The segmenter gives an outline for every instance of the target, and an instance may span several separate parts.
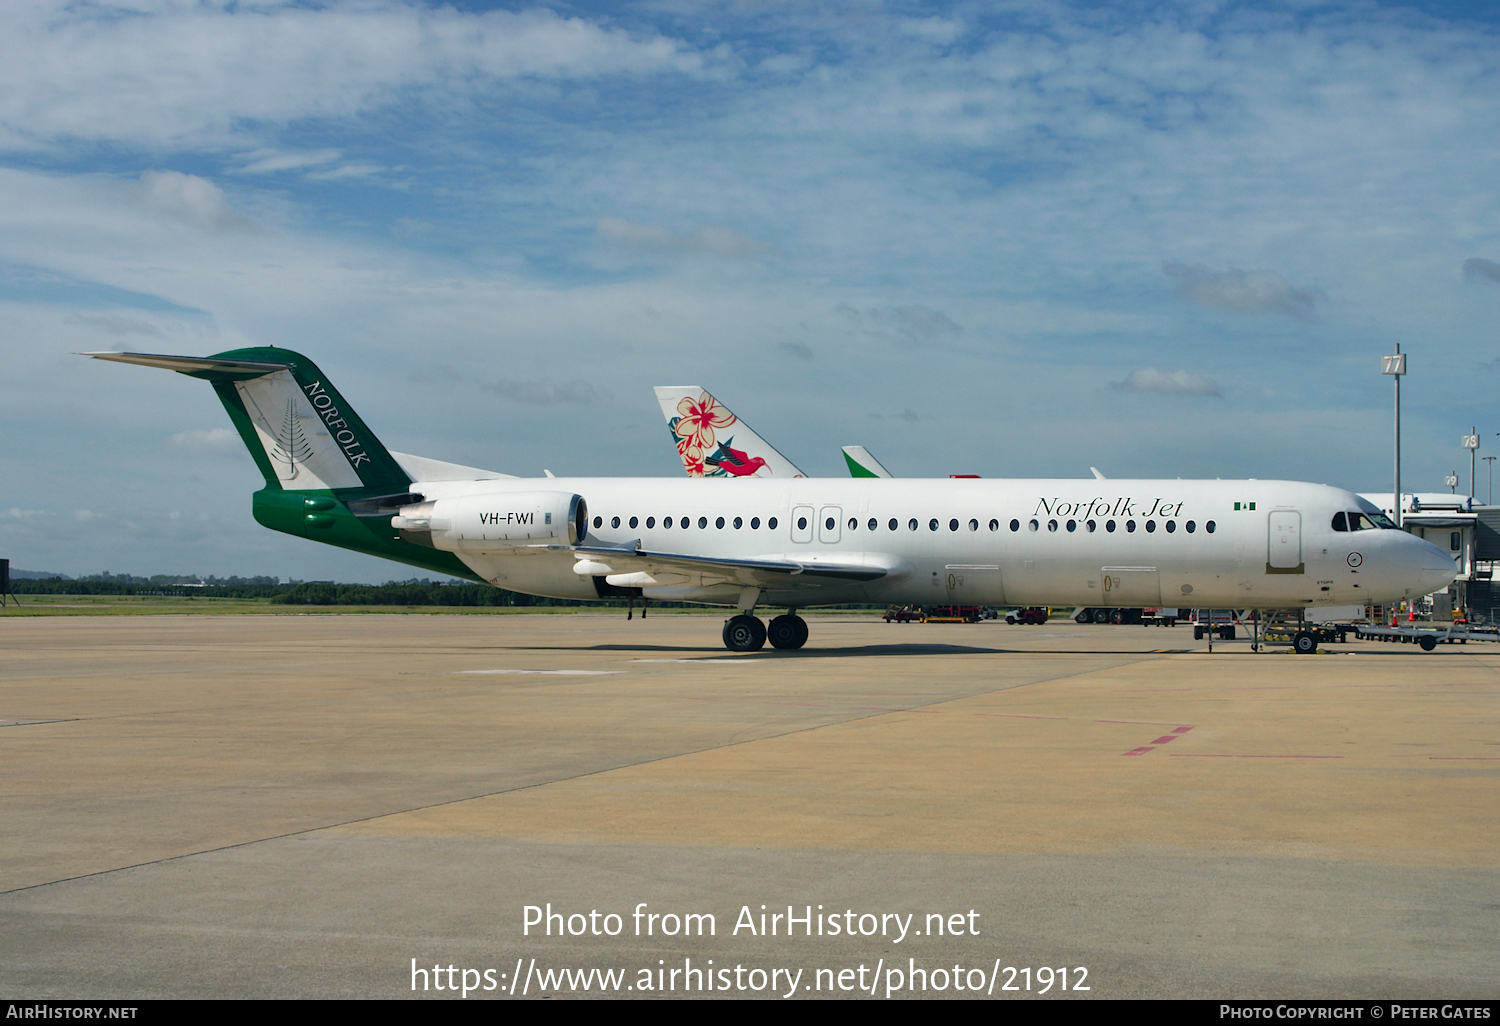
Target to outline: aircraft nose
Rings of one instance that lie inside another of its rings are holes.
[[[1429,542],[1413,538],[1419,547],[1416,557],[1419,562],[1423,594],[1429,594],[1446,588],[1457,575],[1457,567],[1452,557],[1446,552]]]

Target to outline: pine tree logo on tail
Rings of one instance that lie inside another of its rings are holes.
[[[280,419],[275,436],[276,443],[270,450],[269,455],[274,459],[289,466],[289,472],[284,479],[291,480],[297,476],[297,464],[304,463],[314,455],[314,451],[297,416],[296,403],[294,399],[287,399],[285,417]]]

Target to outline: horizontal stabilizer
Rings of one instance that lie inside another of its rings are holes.
[[[288,363],[220,359],[109,351],[77,354],[98,359],[171,370],[209,380],[246,380],[291,368]]]

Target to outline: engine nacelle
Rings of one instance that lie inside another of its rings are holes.
[[[588,514],[585,500],[577,494],[557,492],[496,492],[427,501],[403,507],[390,521],[404,540],[446,551],[476,553],[507,550],[538,544],[578,544],[586,539]]]

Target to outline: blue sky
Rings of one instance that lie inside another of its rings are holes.
[[[516,473],[673,475],[676,460],[649,387],[693,382],[708,387],[811,474],[842,475],[841,444],[864,443],[899,476],[1081,476],[1290,477],[1374,491],[1390,487],[1390,385],[1376,359],[1398,342],[1412,356],[1404,388],[1405,484],[1429,491],[1466,464],[1458,439],[1473,425],[1499,450],[1491,399],[1500,369],[1500,57],[1494,14],[1461,4],[638,4],[202,3],[198,2],[0,4],[0,416],[9,443],[0,459],[0,547],[16,566],[65,572],[208,573],[384,581],[404,569],[258,529],[248,507],[258,477],[207,386],[178,375],[80,360],[73,352],[110,348],[200,355],[243,345],[282,344],[313,356],[390,448]]]

